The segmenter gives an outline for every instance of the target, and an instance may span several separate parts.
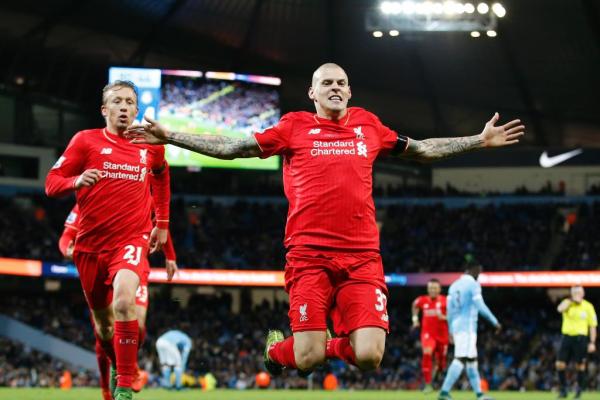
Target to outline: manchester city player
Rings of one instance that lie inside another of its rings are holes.
[[[449,330],[454,342],[454,358],[448,370],[438,400],[451,400],[449,393],[455,383],[461,375],[466,366],[466,372],[471,386],[476,395],[478,400],[492,400],[483,394],[481,389],[477,358],[477,329],[478,315],[480,314],[496,327],[498,333],[501,328],[499,322],[484,302],[481,292],[481,287],[477,280],[482,268],[479,264],[472,261],[468,263],[464,274],[450,286],[447,299],[447,315]]]

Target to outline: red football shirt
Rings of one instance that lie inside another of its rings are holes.
[[[162,170],[165,166],[163,146],[140,145],[131,144],[127,139],[110,133],[103,129],[95,129],[78,132],[72,139],[65,151],[48,174],[46,181],[46,192],[49,196],[56,197],[73,192],[74,184],[79,175],[88,169],[97,169],[101,171],[102,177],[94,186],[81,188],[76,192],[77,202],[79,206],[79,230],[76,242],[76,250],[84,252],[96,252],[117,248],[131,240],[148,239],[152,227],[151,218],[152,206],[148,175],[152,170]],[[169,178],[168,168],[157,176],[153,194],[157,207],[157,223],[162,228],[167,228],[169,215]]]
[[[427,334],[436,339],[442,341],[448,341],[448,325],[446,320],[439,318],[437,313],[438,309],[445,317],[447,315],[446,300],[446,296],[440,294],[435,300],[426,295],[418,297],[415,301],[415,306],[422,311],[421,328],[421,336]]]
[[[327,120],[309,112],[295,112],[284,115],[276,126],[254,135],[262,151],[261,159],[278,153],[283,156],[283,171],[284,189],[289,205],[284,243],[286,247],[299,245],[316,246],[339,249],[352,249],[379,250],[379,235],[376,223],[374,202],[372,196],[372,169],[375,159],[383,152],[393,149],[399,140],[397,133],[383,125],[375,115],[361,108],[352,107],[340,121]]]
[[[75,240],[79,227],[79,207],[77,203],[75,205],[67,217],[64,224],[65,228],[59,240],[59,247],[63,255],[66,255],[66,249],[71,240]],[[168,234],[167,241],[163,247],[162,250],[167,260],[176,261],[176,254],[171,235],[169,230]],[[153,208],[154,210],[154,202],[152,202]]]

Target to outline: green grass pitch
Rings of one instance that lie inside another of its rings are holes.
[[[195,399],[202,400],[433,400],[437,399],[437,393],[425,394],[415,391],[338,391],[334,392],[316,391],[272,390],[250,390],[246,391],[220,390],[209,392],[204,392],[198,389],[175,392],[158,389],[149,389],[133,396],[135,400],[191,400]],[[0,400],[101,400],[100,390],[96,388],[76,389],[65,391],[57,389],[14,389],[0,388]],[[509,392],[493,392],[489,395],[498,400],[546,400],[555,399],[556,394],[547,392],[529,392],[525,393]],[[453,400],[471,400],[475,399],[473,392],[452,392]],[[585,393],[583,399],[596,399],[597,393]]]

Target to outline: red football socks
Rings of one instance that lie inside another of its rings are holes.
[[[342,360],[349,364],[356,366],[356,356],[348,337],[342,337],[340,338],[334,338],[327,341],[326,350],[326,358],[337,358]]]
[[[422,369],[422,373],[426,384],[431,384],[432,380],[432,364],[433,359],[432,354],[427,354],[423,354],[421,369]]]
[[[102,341],[96,336],[96,341],[95,348],[96,354],[100,375],[100,385],[101,389],[109,389],[110,370],[110,366],[111,362],[106,353],[102,344]]]
[[[271,360],[275,362],[288,368],[296,369],[297,367],[295,359],[294,350],[294,337],[290,336],[283,341],[273,344],[268,351],[269,356]]]
[[[132,321],[115,321],[115,325],[114,344],[116,356],[117,384],[118,387],[130,388],[133,380],[137,374],[137,358],[139,335],[139,329],[137,319]]]

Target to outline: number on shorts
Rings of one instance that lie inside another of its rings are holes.
[[[136,292],[136,298],[143,303],[146,302],[148,296],[147,287],[146,285],[139,285]]]
[[[140,246],[136,247],[132,245],[128,245],[124,247],[126,251],[123,257],[123,259],[127,260],[127,263],[137,266],[141,260],[142,251],[142,247]]]
[[[377,297],[377,301],[375,305],[375,309],[380,312],[384,311],[386,307],[387,299],[386,295],[378,288],[374,290]]]

